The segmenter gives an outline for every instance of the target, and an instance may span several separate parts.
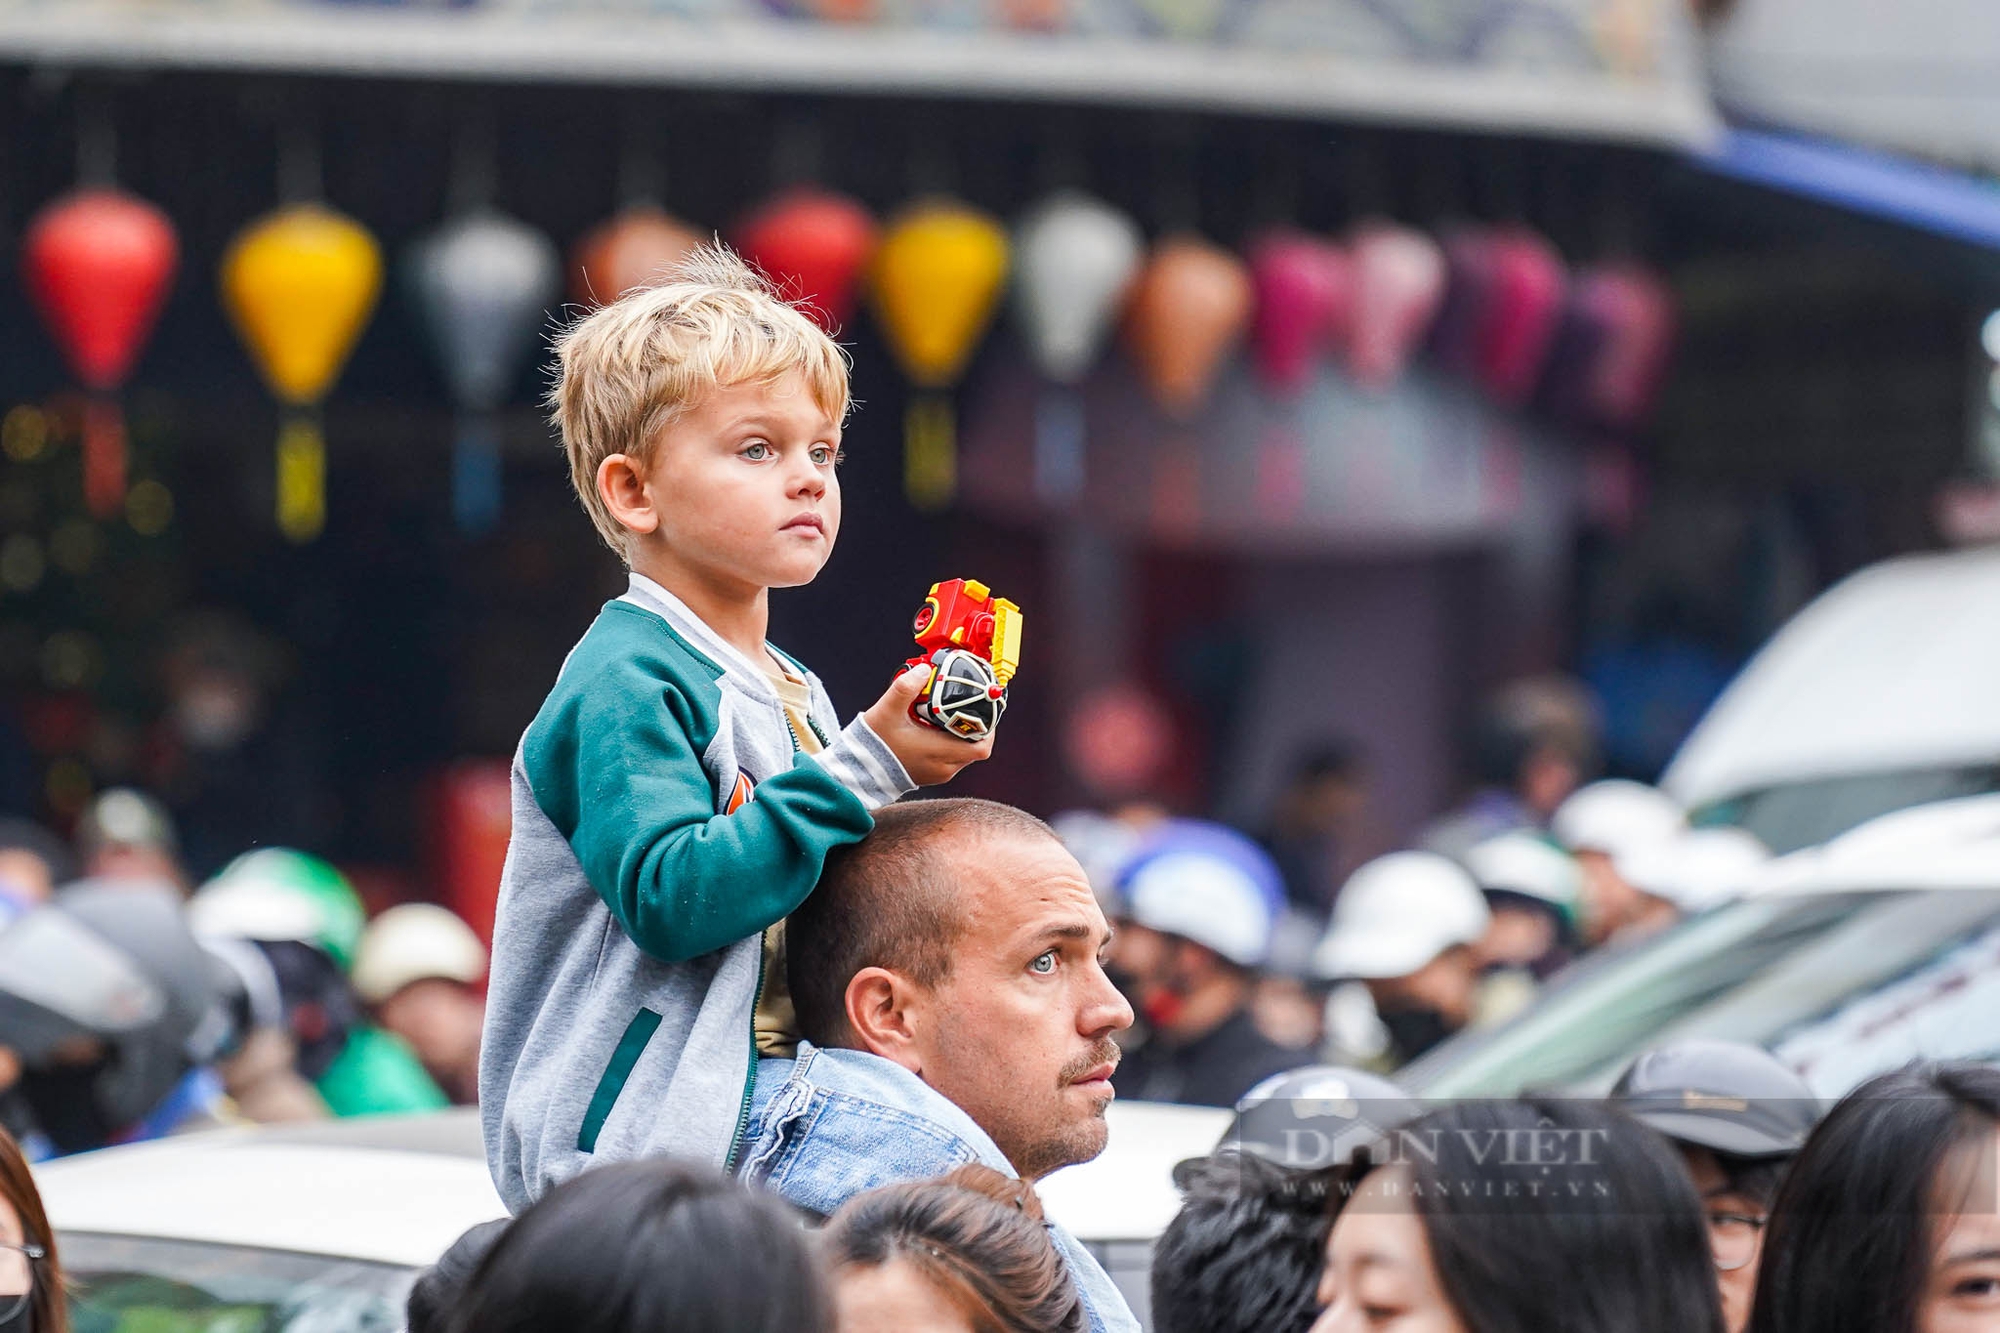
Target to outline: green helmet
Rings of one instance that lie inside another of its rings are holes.
[[[238,856],[196,893],[189,906],[190,919],[198,934],[263,941],[291,940],[311,944],[330,956],[344,972],[351,966],[365,925],[365,910],[350,883],[332,864],[316,856],[285,848],[264,848]]]

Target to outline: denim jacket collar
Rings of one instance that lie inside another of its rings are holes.
[[[825,1217],[855,1195],[883,1185],[930,1179],[975,1161],[1011,1177],[1016,1171],[987,1134],[963,1110],[896,1063],[866,1052],[819,1048],[801,1040],[797,1060],[761,1060],[739,1174],[768,1187],[797,1206]],[[1092,1333],[1138,1333],[1139,1325],[1115,1285],[1089,1252],[1060,1226],[1049,1223],[1052,1238],[1064,1254],[1089,1314]]]

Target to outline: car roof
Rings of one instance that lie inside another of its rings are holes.
[[[389,1116],[210,1131],[93,1152],[42,1164],[35,1172],[52,1224],[60,1231],[175,1239],[318,1254],[410,1266],[428,1265],[468,1227],[505,1214],[485,1165],[476,1110],[456,1110],[418,1116]],[[1211,1151],[1230,1121],[1227,1110],[1115,1102],[1108,1108],[1109,1146],[1097,1159],[1056,1173],[1038,1185],[1049,1215],[1086,1242],[1145,1241],[1157,1236],[1180,1205],[1170,1177],[1175,1162]]]
[[[1866,568],[1827,591],[1786,624],[1728,687],[1689,735],[1660,781],[1663,788],[1690,809],[1766,786],[1838,777],[2000,762],[2000,693],[1992,687],[2000,660],[2000,549],[1898,558]]]

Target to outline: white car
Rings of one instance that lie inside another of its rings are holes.
[[[1681,1037],[1715,1037],[1758,1043],[1802,1076],[1820,1097],[1831,1102],[1866,1079],[1915,1059],[2000,1060],[2000,795],[1983,795],[1912,808],[1877,818],[1825,844],[1770,861],[1742,899],[1685,921],[1657,937],[1589,956],[1557,977],[1531,1007],[1501,1027],[1454,1037],[1395,1074],[1397,1081],[1422,1097],[1510,1097],[1532,1088],[1591,1094],[1604,1092],[1641,1051]]]
[[[78,1327],[199,1330],[203,1333],[377,1333],[402,1329],[405,1296],[414,1277],[467,1228],[505,1213],[485,1167],[475,1111],[388,1117],[216,1131],[104,1150],[44,1164],[35,1171],[69,1273],[77,1283]],[[1047,1211],[1092,1248],[1145,1320],[1152,1243],[1179,1206],[1170,1171],[1178,1161],[1210,1152],[1227,1128],[1229,1112],[1199,1108],[1113,1103],[1109,1109],[1110,1147],[1097,1160],[1058,1172],[1039,1186]]]

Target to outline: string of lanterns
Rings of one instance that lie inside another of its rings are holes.
[[[1636,263],[1613,262],[1571,271],[1547,241],[1518,226],[1457,228],[1440,240],[1398,223],[1366,221],[1340,239],[1284,227],[1254,237],[1242,257],[1190,231],[1145,244],[1135,220],[1088,194],[1062,190],[1029,208],[1014,228],[961,200],[917,200],[882,227],[858,201],[816,186],[788,190],[749,214],[728,239],[830,331],[850,328],[863,294],[901,369],[915,387],[905,425],[905,491],[919,508],[942,508],[956,491],[954,391],[1011,285],[1017,325],[1047,388],[1036,412],[1035,490],[1055,504],[1082,492],[1083,421],[1076,389],[1117,337],[1173,433],[1201,413],[1224,366],[1245,346],[1261,383],[1280,401],[1296,401],[1319,365],[1331,363],[1364,388],[1389,389],[1422,352],[1508,409],[1535,408],[1593,430],[1631,431],[1644,421],[1663,377],[1674,332],[1673,302],[1660,280]],[[383,279],[381,246],[361,224],[319,203],[293,203],[250,223],[230,243],[220,266],[221,300],[259,373],[283,410],[275,462],[276,526],[293,542],[311,541],[325,525],[326,445],[319,412],[376,306]],[[527,224],[483,205],[460,213],[410,245],[404,273],[457,411],[452,477],[453,514],[463,532],[490,530],[502,511],[497,410],[536,347],[564,278],[554,243]],[[27,229],[22,260],[28,291],[87,396],[83,448],[86,505],[100,519],[125,501],[124,427],[116,403],[170,290],[179,256],[173,225],[156,207],[114,189],[89,189],[50,203]],[[568,258],[568,295],[586,309],[653,280],[705,234],[651,202],[637,202],[582,237]]]

